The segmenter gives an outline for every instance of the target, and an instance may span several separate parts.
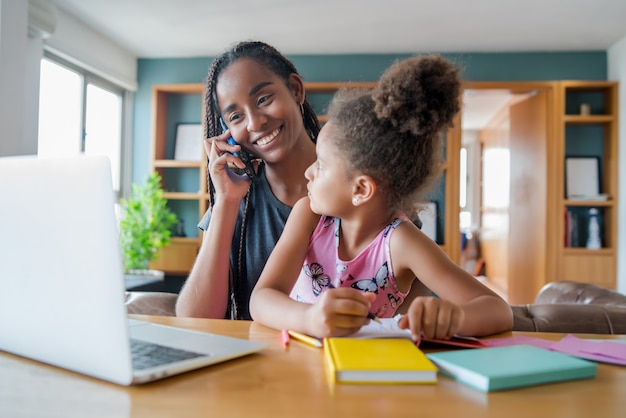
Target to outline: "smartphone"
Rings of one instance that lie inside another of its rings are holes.
[[[233,152],[232,154],[240,159],[244,164],[244,168],[242,169],[235,167],[229,167],[232,171],[239,175],[247,175],[249,179],[254,181],[256,178],[256,174],[254,170],[252,162],[253,158],[249,153],[242,148],[239,152]],[[227,140],[228,143],[232,145],[238,145],[231,135]],[[222,127],[224,133],[228,128],[225,123],[223,119],[220,118],[220,122]]]

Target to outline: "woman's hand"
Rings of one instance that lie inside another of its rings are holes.
[[[432,339],[448,339],[455,335],[461,327],[464,319],[464,312],[462,308],[448,301],[433,297],[416,297],[411,303],[406,315],[399,320],[399,327],[403,329],[410,329],[414,341],[419,341],[422,337]]]
[[[363,293],[355,289],[349,288],[338,288],[324,291],[316,303],[311,305],[306,313],[306,322],[309,329],[308,333],[319,338],[346,336],[356,332],[364,325],[370,321],[367,316],[370,308],[371,302],[375,299],[375,295],[370,293]]]
[[[215,192],[216,196],[223,196],[224,199],[241,200],[245,195],[250,185],[250,181],[248,177],[235,174],[232,170],[228,169],[228,165],[243,168],[244,164],[240,159],[231,153],[241,151],[241,146],[228,144],[227,140],[230,136],[229,130],[215,137],[209,138],[204,140],[204,145],[206,153],[209,157],[209,172],[215,188]]]

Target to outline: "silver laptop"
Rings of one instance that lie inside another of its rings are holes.
[[[124,282],[115,211],[109,160],[105,157],[40,158],[28,157],[0,157],[0,350],[8,352],[123,385],[142,383],[254,353],[264,348],[265,344],[229,337],[181,329],[128,319],[124,303]],[[170,364],[150,365],[131,358],[131,346],[140,345],[150,361],[160,358],[161,351],[166,350],[179,359]]]

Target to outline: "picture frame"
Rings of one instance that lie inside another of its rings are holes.
[[[174,159],[180,161],[202,161],[202,124],[184,124],[182,123],[177,125],[176,129],[175,150]]]
[[[421,229],[422,232],[434,241],[436,242],[437,238],[437,202],[423,202],[419,204],[418,216],[422,224]]]
[[[565,166],[565,175],[566,179],[565,186],[565,194],[568,199],[577,199],[595,197],[600,195],[600,164],[599,157],[588,156],[584,157],[577,156],[575,157],[566,157]]]

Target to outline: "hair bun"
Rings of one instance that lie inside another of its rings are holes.
[[[375,103],[375,111],[378,119],[386,119],[401,132],[409,131],[415,135],[428,135],[439,131],[451,125],[455,115],[460,109],[460,100],[461,84],[458,78],[459,69],[448,61],[437,55],[412,57],[395,63],[385,71],[381,78],[378,86],[372,93],[372,97]]]

